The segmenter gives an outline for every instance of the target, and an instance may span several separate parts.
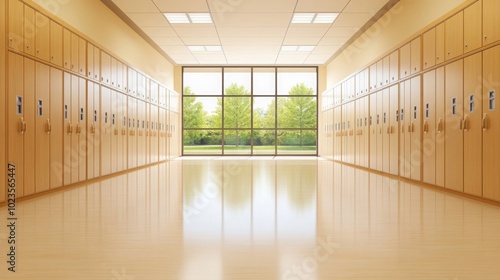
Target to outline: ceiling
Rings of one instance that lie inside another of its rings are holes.
[[[134,24],[162,50],[178,65],[323,65],[371,19],[389,2],[395,2],[388,0],[111,0],[130,20]],[[190,13],[210,13],[214,23],[202,24],[170,24],[162,13]],[[292,23],[293,13],[340,13],[332,24],[318,23],[308,24]],[[192,51],[186,46],[221,46],[223,51],[209,52],[200,52]],[[290,46],[315,46],[311,51],[282,51],[281,47]]]

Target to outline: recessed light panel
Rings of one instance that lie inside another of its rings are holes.
[[[188,46],[188,49],[192,52],[220,52],[222,51],[222,47],[217,45],[213,45],[215,46]]]
[[[164,15],[171,24],[188,24],[190,23],[195,24],[208,23],[212,23],[212,19],[210,13],[164,13]]]
[[[281,51],[284,52],[308,52],[312,51],[315,47],[316,46],[297,46],[285,45],[281,47]]]
[[[316,14],[314,13],[295,13],[293,14],[292,23],[311,23],[313,20]]]
[[[338,15],[338,13],[294,13],[292,20],[292,23],[297,23],[308,24],[317,23],[330,24],[334,22]]]
[[[325,23],[329,24],[334,22],[338,15],[337,13],[320,13],[318,14],[317,14],[313,22],[314,23]]]

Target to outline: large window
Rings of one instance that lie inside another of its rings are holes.
[[[183,67],[183,155],[317,155],[317,67]]]

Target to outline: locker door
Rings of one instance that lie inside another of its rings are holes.
[[[411,42],[411,58],[410,63],[411,69],[411,74],[415,74],[421,70],[421,37],[419,36]]]
[[[350,102],[349,105],[349,112],[348,110],[349,118],[348,128],[349,130],[348,142],[349,152],[349,163],[353,164],[355,163],[355,159],[356,149],[355,150],[356,139],[354,131],[355,125],[355,102]],[[353,92],[353,88],[352,91],[350,92]]]
[[[445,23],[442,23],[437,26],[436,27],[436,65],[437,65],[445,61]]]
[[[435,127],[436,135],[435,145],[436,149],[436,185],[444,188],[445,180],[445,135],[444,131],[445,113],[445,80],[444,67],[439,67],[441,68],[436,69],[436,93],[435,97],[436,103],[436,129]]]
[[[18,51],[23,51],[24,47],[24,27],[23,23],[24,13],[24,4],[18,0],[9,0],[9,7],[8,16],[9,20],[8,24],[9,30],[9,47],[14,49]]]
[[[399,79],[399,50],[397,50],[390,54],[390,82],[393,83],[398,81]]]
[[[482,130],[481,126],[482,112],[482,105],[480,101],[482,89],[481,79],[482,75],[482,54],[479,53],[464,59],[464,125],[463,123],[464,134],[464,192],[478,196],[482,196],[482,179],[480,175],[482,170]]]
[[[95,46],[94,47],[94,52],[93,56],[94,60],[93,65],[94,66],[93,70],[94,76],[94,80],[99,81],[101,81],[101,58],[101,53],[100,49]]]
[[[498,12],[500,9],[500,2],[496,0],[483,0],[483,46],[484,46],[497,41],[500,40],[500,19],[498,16]]]
[[[71,65],[70,70],[76,73],[79,73],[79,44],[80,39],[79,36],[72,32],[70,32],[71,42],[71,50],[70,48],[71,54]]]
[[[380,88],[384,85],[384,60],[382,59],[378,61],[377,61],[376,65],[377,69],[377,87]]]
[[[63,173],[64,149],[61,145],[61,141],[64,136],[64,112],[63,108],[64,104],[63,99],[63,74],[61,70],[54,68],[50,68],[50,123],[50,189],[61,187],[63,184]]]
[[[72,135],[73,131],[72,116],[71,103],[72,105],[71,94],[71,76],[68,72],[64,72],[63,88],[64,98],[63,115],[64,125],[63,130],[64,136],[63,140],[64,144],[64,166],[63,173],[64,171],[63,181],[64,185],[68,185],[72,183],[71,180],[71,174],[72,166],[71,162],[73,153],[72,152]]]
[[[36,57],[37,57],[45,61],[50,61],[49,58],[50,49],[49,45],[50,39],[50,20],[46,16],[42,14],[37,11],[35,14],[36,36],[35,39],[36,53]]]
[[[369,137],[369,97],[366,97],[362,99],[364,100],[363,104],[363,127],[363,156],[362,154],[363,160],[363,166],[367,168],[369,167],[369,144],[370,146]]]
[[[464,22],[463,13],[462,11],[445,21],[445,36],[446,60],[452,59],[462,54],[463,54],[464,44]]]
[[[94,164],[93,162],[94,169],[93,174],[95,178],[101,176],[101,137],[102,129],[101,125],[102,123],[101,119],[100,90],[100,85],[93,83],[94,93],[93,100],[93,104],[94,106],[92,114],[88,116],[92,116],[93,122],[92,133],[93,137],[94,155],[93,154]]]
[[[151,109],[152,105],[148,103],[146,103],[146,119],[145,121],[146,125],[145,129],[146,139],[146,151],[147,157],[146,161],[148,165],[149,163],[150,165],[152,157],[151,138],[150,126],[151,118]]]
[[[376,62],[369,67],[369,78],[370,92],[372,92],[376,90],[377,86],[377,67]]]
[[[373,93],[370,96],[370,106],[369,115],[370,113],[369,121],[369,125],[370,135],[369,133],[370,149],[369,153],[370,155],[370,168],[376,170],[377,170],[377,134],[378,136],[377,129],[377,124],[376,120],[377,116],[377,95]]]
[[[70,70],[71,70],[71,33],[68,29],[64,28],[63,31],[63,58],[64,68]]]
[[[360,122],[361,116],[361,99],[357,99],[356,101],[355,99],[355,109],[356,107],[355,114],[355,140],[356,138],[355,145],[355,159],[354,164],[358,165],[359,167],[361,164],[361,154],[360,156],[361,148],[361,144],[362,128]]]
[[[71,183],[75,183],[79,181],[79,162],[80,158],[79,149],[79,135],[78,131],[79,117],[79,79],[77,76],[71,75],[71,103],[69,104],[70,108],[70,115],[72,127],[71,128],[71,147],[70,151],[71,157],[71,172],[70,170],[71,178]]]
[[[411,45],[409,42],[400,48],[400,78],[403,79],[410,75],[411,61]]]
[[[138,162],[138,166],[143,166],[145,163],[145,147],[146,149],[145,140],[145,135],[143,127],[145,127],[144,118],[145,120],[145,102],[141,100],[138,100],[138,111],[137,109],[138,117],[138,128],[137,126],[138,134],[137,146]]]
[[[466,53],[479,48],[482,46],[482,29],[481,20],[482,12],[481,1],[478,1],[470,6],[464,10],[464,52]]]
[[[26,122],[25,117],[26,106],[25,102],[23,78],[24,72],[24,66],[23,57],[10,52],[8,54],[9,63],[8,72],[9,85],[8,92],[8,149],[7,153],[8,159],[8,163],[16,165],[16,181],[17,195],[22,197],[25,183],[24,154],[24,132],[28,125]]]
[[[436,51],[436,28],[433,28],[425,33],[424,32],[423,39],[423,68],[424,70],[435,65]]]
[[[36,29],[35,22],[35,10],[30,7],[26,5],[24,5],[24,52],[30,55],[35,56],[35,47],[36,49],[35,42]]]
[[[390,115],[390,89],[385,89],[382,94],[382,113],[381,117],[382,131],[382,141],[383,149],[382,153],[383,161],[382,171],[386,173],[390,173],[390,147],[392,144],[390,141],[390,127],[389,123]]]
[[[390,74],[391,76],[390,69],[390,57],[388,54],[383,60],[383,70],[382,81],[383,85],[388,85],[390,82]]]
[[[51,20],[50,21],[50,62],[58,66],[62,67],[63,65],[63,30],[62,26],[55,22]]]
[[[150,148],[152,152],[152,157],[151,161],[153,162],[157,162],[158,160],[158,107],[152,104],[151,109],[151,114],[152,118],[151,119],[152,125],[153,135]]]
[[[101,82],[107,85],[110,85],[111,73],[111,59],[110,55],[105,52],[101,52]]]
[[[111,55],[110,62],[110,83],[109,83],[112,87],[116,88],[117,84],[117,60],[113,57]]]
[[[111,120],[111,90],[105,87],[101,87],[101,165],[101,176],[111,174],[112,170],[111,165],[111,145],[112,141],[111,139],[112,135]]]
[[[124,159],[123,150],[123,144],[124,140],[123,133],[124,126],[123,123],[123,117],[125,116],[124,111],[126,108],[123,103],[123,94],[119,92],[114,92],[115,99],[113,104],[114,112],[113,111],[114,117],[114,131],[113,136],[115,139],[113,143],[115,143],[117,147],[116,148],[116,154],[114,158],[115,162],[113,162],[113,166],[115,166],[115,172],[123,171],[123,163]]]
[[[411,135],[411,144],[410,159],[410,163],[412,167],[411,172],[411,179],[419,181],[421,180],[421,157],[422,153],[421,148],[421,118],[421,82],[420,75],[416,77],[411,79]]]
[[[463,151],[464,147],[463,138],[463,79],[463,59],[446,66],[445,73],[446,77],[445,84],[445,96],[446,112],[445,137],[446,141],[445,150],[445,187],[451,189],[458,191],[463,192],[463,170],[464,164]]]
[[[77,79],[79,83],[78,102],[78,125],[76,131],[78,135],[78,149],[79,159],[78,163],[79,175],[79,182],[86,180],[87,170],[87,138],[86,103],[86,99],[87,94],[86,89],[86,81],[82,78]],[[83,76],[85,73],[83,71]]]
[[[123,64],[119,61],[117,61],[116,68],[116,86],[121,92],[122,88],[122,83],[123,79],[122,74],[122,70]]]
[[[127,82],[128,77],[128,73],[127,71],[128,67],[124,64],[122,64],[122,89],[124,93],[127,93],[128,91],[128,80]]]
[[[94,155],[95,147],[96,143],[94,142],[95,128],[94,118],[96,117],[94,114],[95,105],[94,104],[94,85],[92,81],[88,81],[87,89],[88,87],[87,96],[87,110],[86,114],[87,118],[86,119],[88,131],[87,132],[87,177],[89,180],[95,178],[94,171],[94,166],[95,160]]]
[[[128,119],[127,96],[123,94],[121,95],[122,113],[122,133],[121,131],[122,139],[122,161],[121,170],[126,170],[128,165],[128,151],[127,140],[128,136],[127,119]]]
[[[35,149],[36,153],[35,155],[36,167],[35,173],[36,179],[35,192],[37,193],[48,190],[50,187],[50,151],[48,147],[50,147],[50,131],[51,127],[50,118],[50,103],[49,92],[50,70],[48,66],[40,63],[36,63],[36,87],[35,91],[36,117],[35,131],[36,145]]]
[[[500,115],[499,110],[496,110],[497,105],[496,98],[500,90],[499,84],[495,82],[494,77],[500,77],[500,46],[497,46],[483,52],[483,77],[489,77],[483,80],[483,119],[482,123],[483,131],[483,196],[490,199],[500,200],[500,173],[498,169],[500,157],[500,147],[497,140],[500,139]],[[484,2],[484,6],[492,6],[494,1],[489,0]]]
[[[35,157],[35,149],[36,145],[35,140],[35,127],[36,123],[35,100],[35,63],[32,59],[25,58],[24,61],[24,118],[27,125],[24,134],[24,162],[25,176],[24,195],[26,196],[35,193],[35,161],[33,160]]]
[[[384,148],[383,119],[383,102],[384,96],[383,98],[384,91],[380,91],[375,93],[376,97],[376,113],[375,117],[376,131],[376,137],[377,141],[376,146],[376,170],[383,171],[384,152]]]
[[[390,134],[389,141],[390,144],[389,149],[389,153],[390,157],[389,162],[389,173],[394,175],[398,175],[399,163],[399,112],[400,114],[399,105],[399,86],[394,84],[389,90],[390,99],[389,112],[389,126],[388,130]]]
[[[401,148],[400,155],[401,159],[400,168],[402,168],[399,175],[407,178],[411,178],[411,163],[410,159],[411,145],[410,147],[411,139],[410,129],[411,121],[411,81],[407,79],[402,85],[400,96],[400,106],[402,107],[401,118],[402,122],[401,125],[401,138],[400,142]]]
[[[89,41],[87,44],[87,67],[88,69],[87,74],[87,78],[92,79],[94,79],[94,47]]]
[[[436,181],[436,154],[435,150],[436,140],[436,115],[435,117],[436,103],[435,101],[436,97],[436,75],[435,70],[423,74],[423,79],[423,150],[423,155],[422,159],[423,169],[423,182],[435,185]]]
[[[119,131],[117,124],[119,105],[118,93],[111,89],[111,124],[110,122],[112,134],[111,135],[111,172],[114,173],[118,172],[119,159],[118,156],[119,151],[118,140],[120,138]]]
[[[137,166],[136,153],[137,153],[136,132],[135,124],[136,118],[136,98],[128,98],[128,129],[129,135],[127,140],[128,144],[128,169],[134,168]]]

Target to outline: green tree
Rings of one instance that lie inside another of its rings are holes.
[[[304,84],[300,83],[291,88],[289,92],[290,97],[284,98],[279,106],[278,105],[279,127],[284,128],[296,128],[300,130],[298,134],[300,146],[303,146],[303,135],[302,128],[316,128],[316,103],[315,99],[312,95],[314,94],[314,90],[308,87]],[[312,97],[307,97],[309,94]],[[298,97],[300,96],[304,96],[306,97]],[[289,131],[287,134],[291,134]]]
[[[224,128],[236,128],[236,146],[239,147],[239,129],[246,128],[250,128],[251,118],[251,98],[243,95],[250,95],[246,88],[233,83],[225,89],[224,106]],[[216,123],[221,123],[222,117],[222,98],[218,98],[216,110],[213,122]]]
[[[184,116],[183,120],[183,124],[185,128],[202,128],[206,125],[206,120],[207,112],[205,111],[201,102],[197,101],[195,97],[184,97],[184,101],[183,112]],[[184,137],[184,144],[189,144],[193,145],[200,142],[200,141],[204,136],[205,131],[189,130],[185,130]],[[184,96],[194,95],[190,87],[184,87]]]

